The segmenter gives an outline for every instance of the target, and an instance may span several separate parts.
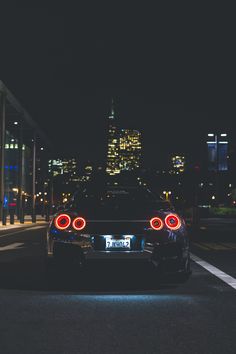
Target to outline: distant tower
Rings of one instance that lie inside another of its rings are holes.
[[[110,120],[114,120],[115,119],[114,106],[114,101],[112,97],[111,102],[111,111],[109,117]]]
[[[217,134],[209,133],[208,136],[207,146],[208,150],[208,170],[211,171],[227,171],[228,169],[228,147],[227,134],[225,133]]]
[[[108,119],[108,140],[107,157],[107,161],[106,172],[110,175],[115,175],[120,173],[119,162],[119,132],[116,126],[115,117],[114,105],[114,101],[112,97],[111,106],[111,110]]]

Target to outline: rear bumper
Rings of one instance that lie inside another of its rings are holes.
[[[84,255],[86,260],[136,260],[151,260],[151,254],[145,251],[121,251],[117,252],[113,251],[91,251],[93,252],[88,252]]]
[[[187,238],[181,238],[174,241],[158,243],[145,242],[145,239],[142,237],[143,242],[139,241],[142,245],[142,249],[130,250],[131,251],[124,250],[120,251],[113,250],[108,251],[103,249],[95,249],[93,244],[89,241],[84,239],[82,240],[74,240],[69,242],[62,239],[54,239],[49,237],[48,241],[49,241],[48,253],[51,255],[69,257],[74,256],[78,258],[79,256],[83,261],[102,260],[140,260],[152,262],[155,266],[159,266],[163,267],[163,270],[167,272],[178,271],[183,269],[186,260],[189,256],[189,244]]]

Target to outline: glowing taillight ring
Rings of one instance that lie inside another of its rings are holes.
[[[85,219],[81,217],[78,217],[74,219],[72,223],[73,228],[78,231],[79,231],[85,228],[86,224],[86,223]]]
[[[181,222],[178,216],[173,214],[170,214],[165,217],[165,224],[168,228],[172,230],[176,230],[180,228],[181,226]],[[172,218],[173,222],[170,221]]]
[[[157,217],[155,217],[150,220],[150,224],[152,228],[152,229],[157,230],[161,230],[163,228],[164,224],[161,218]]]
[[[66,229],[70,226],[71,222],[71,219],[69,215],[65,214],[61,214],[57,216],[54,222],[57,229],[61,230],[65,230]],[[64,218],[64,222],[62,222],[63,220]]]

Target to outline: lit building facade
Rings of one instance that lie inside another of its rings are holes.
[[[77,161],[75,158],[67,159],[63,158],[65,159],[59,159],[49,160],[48,167],[49,174],[52,174],[54,178],[55,177],[63,175],[63,179],[64,178],[66,182],[77,182],[78,180],[78,170]]]
[[[77,162],[75,158],[70,158],[72,159],[63,159],[62,162],[63,169],[63,173],[65,177],[66,180],[67,178],[69,182],[78,182],[78,169]]]
[[[171,171],[169,172],[176,174],[180,174],[184,172],[185,171],[185,167],[186,161],[185,156],[181,154],[182,155],[178,155],[176,154],[171,156]]]
[[[113,99],[112,102],[111,112],[108,118],[109,119],[108,132],[108,142],[107,157],[107,161],[106,172],[110,175],[115,175],[120,173],[119,158],[119,131],[116,126],[115,121],[114,106]]]
[[[110,175],[115,175],[119,174],[123,171],[131,171],[140,167],[141,155],[141,134],[137,130],[125,129],[118,129],[115,122],[114,105],[112,100],[111,114],[109,115],[108,138],[107,163],[106,172]]]
[[[60,159],[56,159],[52,160],[49,160],[48,166],[49,170],[49,174],[52,174],[53,177],[55,177],[59,175],[62,175],[63,173],[63,167],[62,160]]]
[[[228,147],[227,134],[225,133],[217,134],[210,133],[208,136],[207,146],[208,152],[208,170],[211,171],[228,171]]]
[[[17,139],[13,137],[13,135],[6,131],[5,142],[5,177],[5,206],[13,206],[17,196],[18,191],[19,177],[19,144]],[[22,146],[22,192],[24,196],[29,195],[31,191],[31,187],[30,183],[31,179],[31,174],[32,176],[30,165],[30,150],[24,143]]]
[[[94,166],[89,162],[87,162],[83,167],[80,174],[79,178],[79,182],[84,183],[86,183],[90,181],[92,176],[94,172]]]
[[[139,131],[135,130],[122,129],[120,132],[119,143],[119,166],[121,171],[130,171],[136,169],[140,167],[141,153],[141,135]]]
[[[3,224],[6,224],[6,218],[9,212],[13,217],[14,213],[23,224],[25,214],[31,214],[33,223],[36,221],[37,205],[36,196],[39,176],[44,176],[42,172],[42,167],[46,166],[47,172],[47,160],[46,155],[42,156],[42,152],[45,148],[47,154],[51,148],[51,144],[47,137],[30,115],[0,79],[0,95],[1,139],[0,178],[1,182],[0,191],[0,219]],[[40,160],[40,166],[38,163]]]
[[[48,169],[49,175],[53,176],[53,181],[54,199],[56,203],[65,203],[68,199],[73,193],[75,191],[80,180],[78,170],[78,164],[76,158],[61,158],[63,159],[58,158],[58,159],[49,160],[48,165]]]

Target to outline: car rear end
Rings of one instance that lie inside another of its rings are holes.
[[[74,256],[82,262],[91,260],[108,259],[139,259],[151,261],[155,265],[162,268],[168,272],[184,270],[189,259],[189,243],[184,220],[175,213],[171,211],[148,211],[148,213],[143,213],[145,218],[124,218],[124,214],[117,211],[111,215],[106,219],[101,217],[97,218],[86,218],[85,212],[83,215],[75,211],[68,210],[55,216],[50,225],[48,235],[48,253],[54,256],[61,261],[64,258],[70,259]],[[122,214],[122,218],[118,216]]]

